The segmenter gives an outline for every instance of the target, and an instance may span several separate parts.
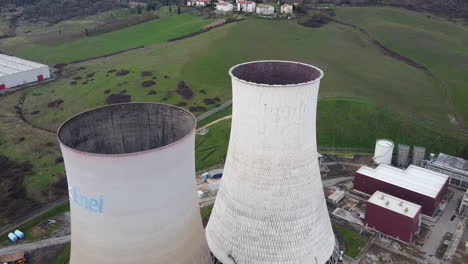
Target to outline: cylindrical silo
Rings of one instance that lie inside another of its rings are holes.
[[[64,123],[57,133],[64,159],[70,195],[72,240],[71,255],[71,264],[95,263],[104,264],[153,263],[208,264],[211,259],[203,230],[196,192],[194,153],[195,118],[189,112],[174,106],[150,103],[130,103],[113,105],[99,108],[77,115]]]
[[[412,164],[417,166],[421,166],[422,161],[426,158],[425,157],[426,148],[421,146],[413,146],[413,153],[412,160]]]
[[[300,63],[284,61],[257,61],[238,65],[230,70],[233,92],[233,111],[230,141],[222,181],[207,229],[207,237],[209,248],[218,261],[224,264],[256,264],[315,263],[320,264],[336,262],[339,254],[326,206],[318,163],[316,137],[316,113],[319,84],[324,72],[313,66]]]
[[[398,155],[397,160],[398,166],[402,167],[406,167],[408,164],[410,149],[410,145],[398,144]]]
[[[373,160],[375,164],[383,164],[390,165],[392,160],[394,145],[393,141],[386,139],[380,139],[376,141],[375,150]]]

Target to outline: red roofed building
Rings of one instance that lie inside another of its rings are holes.
[[[237,2],[237,10],[239,11],[248,12],[250,13],[255,12],[256,4],[254,1],[244,1],[242,0]]]
[[[293,6],[288,4],[283,4],[281,7],[281,13],[286,14],[292,14],[293,12]]]
[[[262,15],[273,15],[274,13],[274,7],[269,5],[258,5],[256,9],[256,13]]]
[[[229,12],[233,11],[233,7],[234,8],[232,4],[221,1],[219,1],[216,5],[216,7],[217,11],[224,12]]]

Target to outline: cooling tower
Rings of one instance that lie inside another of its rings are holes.
[[[130,103],[113,105],[95,109],[78,115],[65,122],[57,133],[64,159],[70,193],[72,241],[71,254],[71,264],[97,263],[102,264],[147,263],[208,264],[211,260],[202,225],[196,191],[194,153],[195,118],[188,112],[175,106],[147,103]]]
[[[336,263],[338,251],[326,206],[319,169],[316,139],[316,113],[319,84],[324,72],[313,66],[300,63],[284,61],[258,61],[237,65],[230,70],[233,89],[233,112],[231,134],[223,178],[207,228],[207,238],[210,249],[219,262],[226,264],[313,264]]]

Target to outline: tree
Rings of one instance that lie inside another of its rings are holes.
[[[177,5],[177,14],[181,14],[181,10],[180,5]]]
[[[137,10],[137,14],[142,14],[142,10],[143,12],[141,5],[137,5],[136,10]]]
[[[169,7],[169,12],[172,13],[172,8],[170,4]]]

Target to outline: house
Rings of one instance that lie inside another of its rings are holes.
[[[255,12],[256,4],[254,1],[247,1],[241,0],[237,2],[237,10],[240,11],[252,13]]]
[[[216,10],[222,12],[229,12],[233,11],[234,8],[232,4],[221,1],[216,4]]]
[[[281,13],[284,14],[292,14],[293,12],[293,6],[288,4],[283,4],[281,7]]]
[[[256,9],[256,13],[262,15],[272,15],[274,14],[274,10],[273,6],[267,5],[258,5]]]
[[[212,0],[188,0],[187,2],[187,6],[198,7],[204,7],[209,6],[212,2]]]

